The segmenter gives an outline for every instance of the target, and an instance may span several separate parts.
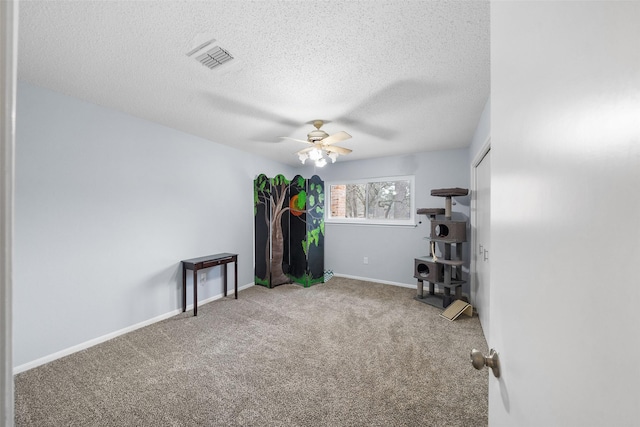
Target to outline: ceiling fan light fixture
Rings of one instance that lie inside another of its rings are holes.
[[[321,159],[322,159],[322,154],[321,150],[315,148],[309,152],[309,158],[312,160],[317,161]]]
[[[298,142],[308,144],[307,148],[305,148],[296,153],[302,165],[309,159],[314,162],[316,167],[323,167],[328,163],[328,159],[335,163],[340,154],[345,155],[351,153],[352,150],[335,145],[352,137],[346,131],[342,131],[329,135],[320,129],[324,122],[321,120],[316,120],[312,122],[316,129],[307,134],[308,137],[306,141],[289,137],[279,137],[283,139],[289,139]]]

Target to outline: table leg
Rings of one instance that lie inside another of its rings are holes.
[[[193,301],[194,305],[193,309],[194,313],[194,316],[197,316],[197,289],[198,285],[197,280],[197,268],[194,268],[193,273]]]
[[[225,298],[227,295],[227,267],[228,263],[224,263],[226,264],[223,264],[224,283],[223,288],[223,294]]]
[[[183,310],[181,311],[185,312],[186,310],[187,303],[186,288],[186,267],[183,262],[182,265],[182,283],[183,303]]]
[[[235,293],[235,299],[238,299],[238,266],[237,257],[234,263],[234,271],[235,287],[234,285]]]

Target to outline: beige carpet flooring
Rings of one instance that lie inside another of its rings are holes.
[[[452,323],[439,316],[440,310],[412,299],[416,290],[336,277],[326,283],[304,289],[297,285],[283,285],[270,290],[257,285],[240,292],[238,300],[224,298],[200,307],[197,317],[184,313],[20,374],[15,377],[16,426],[447,426],[487,426],[487,370],[477,371],[470,364],[469,354],[472,347],[487,351],[478,318],[462,316]]]

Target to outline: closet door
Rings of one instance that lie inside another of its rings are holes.
[[[474,251],[475,251],[476,269],[477,274],[475,283],[476,297],[475,303],[486,339],[489,337],[490,321],[489,315],[490,309],[490,212],[491,208],[490,197],[491,188],[490,175],[490,150],[475,168],[476,176],[476,239]]]

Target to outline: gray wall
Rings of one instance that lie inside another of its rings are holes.
[[[18,87],[16,156],[14,317],[14,366],[19,366],[174,311],[181,306],[180,259],[221,252],[239,253],[239,286],[250,284],[253,279],[253,227],[252,182],[257,173],[293,175],[293,168],[121,113],[22,83]],[[222,294],[221,268],[209,270],[206,286],[199,288],[199,300]],[[192,284],[189,280],[189,302]]]
[[[14,325],[14,367],[26,369],[140,325],[168,316],[181,307],[180,259],[220,252],[239,253],[239,286],[251,285],[253,278],[253,232],[252,181],[257,174],[319,175],[326,181],[402,175],[415,175],[416,207],[444,207],[444,199],[429,196],[431,188],[469,187],[469,150],[464,149],[352,162],[339,161],[322,169],[286,166],[125,114],[23,83],[18,86],[16,171]],[[391,227],[326,224],[325,267],[339,274],[414,287],[413,258],[427,254],[428,220],[417,216],[417,227]],[[207,272],[207,282],[199,290],[200,301],[222,294],[221,269],[212,269]],[[458,198],[453,210],[455,219],[469,219],[469,197]],[[188,277],[188,297],[191,302],[192,282]],[[365,256],[369,257],[369,265],[362,264]],[[468,244],[464,256],[469,259]]]
[[[423,222],[415,227],[362,225],[326,224],[325,255],[325,267],[334,271],[334,273],[415,287],[417,282],[413,277],[414,257],[428,255],[428,241],[423,238],[430,233],[429,222],[425,216],[417,216],[415,220]],[[339,162],[327,166],[320,176],[326,181],[334,181],[388,176],[415,175],[415,193],[416,207],[444,207],[444,198],[430,196],[431,189],[450,187],[469,188],[469,166],[467,149],[439,151],[353,162]],[[469,212],[469,197],[456,198],[457,204],[453,207],[454,219],[468,220]],[[467,244],[465,246],[465,259],[469,259]],[[364,256],[369,257],[369,264],[363,264]],[[468,293],[468,284],[463,291]],[[464,268],[468,273],[468,265]]]
[[[469,148],[469,158],[470,166],[473,161],[490,136],[490,121],[491,101],[490,97],[486,103],[478,124]]]

